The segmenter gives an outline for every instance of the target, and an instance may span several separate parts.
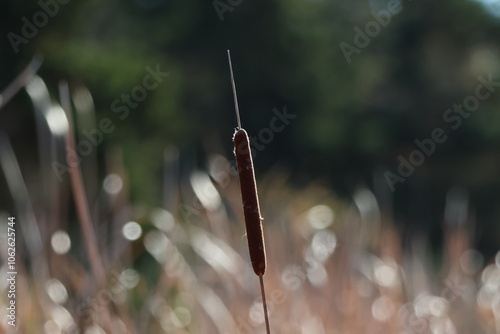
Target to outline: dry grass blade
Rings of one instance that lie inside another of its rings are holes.
[[[44,193],[39,200],[40,204],[47,209],[47,216],[41,219],[40,224],[45,225],[45,218],[50,230],[57,228],[64,220],[63,215],[67,188],[63,187],[59,179],[61,177],[52,169],[52,163],[59,160],[61,156],[65,156],[64,147],[64,136],[67,130],[67,120],[63,110],[58,104],[52,102],[47,86],[39,76],[35,75],[24,87],[31,100],[35,111],[36,131],[38,142],[38,152],[40,176],[40,187]]]
[[[2,109],[18,91],[24,87],[29,80],[34,76],[42,64],[43,58],[42,56],[36,55],[32,60],[26,68],[26,69],[22,71],[14,81],[12,81],[10,85],[4,89],[0,95],[0,109]]]
[[[72,95],[72,100],[74,104],[75,110],[77,129],[78,134],[87,129],[97,129],[96,117],[94,104],[92,96],[89,90],[84,85],[75,89]],[[97,150],[92,150],[85,158],[86,162],[82,167],[82,173],[85,179],[86,191],[89,199],[96,198],[99,192],[98,169]],[[96,210],[92,207],[93,203],[90,202],[92,212],[93,214]],[[92,218],[97,219],[96,214]]]
[[[33,260],[31,264],[32,268],[31,270],[37,274],[37,280],[33,283],[37,288],[35,291],[40,303],[47,304],[49,298],[42,287],[44,283],[48,281],[49,275],[49,271],[46,253],[44,248],[40,230],[36,218],[29,195],[28,190],[25,183],[17,160],[7,135],[0,131],[0,165],[3,172],[17,212],[20,222],[19,226],[29,255]],[[44,315],[48,311],[44,308]]]
[[[67,158],[67,162],[70,167],[69,171],[72,190],[77,211],[78,218],[83,234],[93,274],[98,287],[103,287],[106,281],[106,275],[102,258],[98,248],[98,244],[94,228],[92,221],[82,176],[78,161],[71,161],[72,152],[76,152],[75,141],[72,125],[72,120],[70,108],[70,101],[67,83],[61,83],[59,87],[63,109],[65,111],[69,126],[66,136]],[[104,307],[102,311],[104,326],[108,333],[113,333],[110,313],[108,307]]]
[[[249,273],[249,269],[244,261],[238,253],[225,242],[209,232],[203,229],[192,227],[188,230],[191,239],[190,243],[194,251],[211,267],[217,272],[222,279],[234,278],[234,279],[240,286],[243,291],[247,291],[248,287],[245,280],[246,273]],[[245,275],[240,274],[245,273]]]
[[[26,246],[31,257],[37,259],[34,263],[36,272],[44,279],[48,277],[48,270],[46,264],[46,260],[44,256],[43,243],[26,185],[25,185],[20,168],[8,138],[3,132],[0,132],[0,165],[4,173],[7,184],[20,218],[24,223],[19,225],[26,241]]]

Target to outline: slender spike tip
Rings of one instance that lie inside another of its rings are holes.
[[[229,65],[231,80],[232,87],[234,100],[236,115],[237,119],[237,123],[238,129],[241,129],[241,122],[240,118],[239,109],[238,103],[236,90],[234,76],[233,72],[231,59],[230,52],[231,51],[227,50]]]
[[[262,300],[263,300],[263,307],[265,319],[266,333],[269,334],[271,333],[270,330],[269,320],[268,313],[266,297],[265,292],[263,279],[263,275],[259,275],[260,284]]]

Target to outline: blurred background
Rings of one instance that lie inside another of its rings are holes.
[[[420,1],[265,1],[231,0],[197,1],[142,0],[128,1],[9,1],[0,4],[0,92],[0,206],[3,270],[7,262],[7,217],[16,216],[18,333],[264,333],[257,279],[250,269],[231,139],[236,125],[226,50],[231,50],[243,126],[251,137],[268,253],[267,287],[273,333],[500,333],[500,255],[495,259],[500,241],[500,113],[496,110],[500,104],[500,2],[486,0]],[[2,279],[2,307],[7,304],[7,282]],[[13,329],[2,320],[3,331]]]

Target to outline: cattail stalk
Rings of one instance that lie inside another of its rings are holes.
[[[265,247],[262,223],[263,218],[261,216],[251,152],[247,133],[241,126],[235,83],[229,49],[228,56],[235,107],[238,126],[233,138],[235,147],[234,152],[236,159],[240,184],[243,207],[250,257],[253,269],[256,274],[259,278],[265,318],[266,332],[270,333],[269,323],[263,277],[266,270],[266,258]]]

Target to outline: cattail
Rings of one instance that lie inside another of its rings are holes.
[[[233,138],[234,146],[235,144],[234,152],[236,159],[238,170],[246,229],[250,256],[253,269],[257,276],[259,276],[265,318],[266,330],[268,334],[270,333],[263,277],[266,270],[266,259],[264,239],[262,224],[263,217],[261,217],[253,164],[249,142],[249,138],[246,131],[241,127],[241,123],[231,60],[229,49],[228,56],[234,100],[238,126]]]
[[[266,268],[266,260],[264,240],[262,225],[263,218],[261,217],[256,185],[252,157],[247,132],[241,128],[234,133],[233,139],[235,146],[234,154],[235,153],[238,169],[243,207],[251,262],[254,272],[259,276],[264,275]]]

